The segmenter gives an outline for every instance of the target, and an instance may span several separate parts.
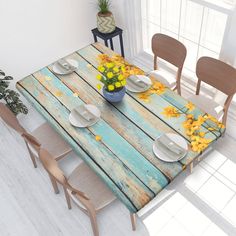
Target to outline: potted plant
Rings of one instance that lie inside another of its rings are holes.
[[[114,31],[116,27],[115,25],[115,21],[113,15],[110,11],[110,0],[98,0],[98,7],[99,11],[97,15],[97,27],[99,32],[104,33],[110,33]]]
[[[28,109],[27,108],[22,102],[19,97],[21,96],[15,91],[8,88],[10,83],[8,82],[11,80],[13,80],[14,79],[10,76],[6,76],[4,72],[1,69],[0,71],[0,100],[4,100],[4,102],[9,109],[16,115],[20,114],[21,113],[26,114],[28,113]]]
[[[105,54],[101,54],[98,58],[99,62],[98,71],[101,73],[97,75],[97,78],[100,82],[97,86],[98,89],[102,89],[105,99],[110,102],[120,102],[123,98],[125,94],[126,90],[125,86],[126,84],[126,80],[130,75],[135,74],[143,74],[143,71],[142,71],[138,68],[126,62],[123,57],[117,55],[110,57],[109,56]],[[103,84],[103,88],[102,88],[102,84]]]

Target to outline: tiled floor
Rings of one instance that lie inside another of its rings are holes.
[[[191,175],[186,171],[182,174],[161,193],[156,201],[156,206],[149,212],[139,217],[136,232],[132,232],[128,212],[124,206],[118,201],[101,213],[98,218],[101,236],[127,236],[131,235],[144,236],[170,236],[174,235],[201,236],[236,235],[236,141],[227,135],[217,145],[215,150],[198,164]],[[0,120],[0,189],[0,236],[10,235],[25,236],[39,235],[52,236],[62,235],[69,236],[90,236],[92,231],[87,216],[74,206],[71,211],[67,210],[64,198],[62,194],[57,195],[53,194],[46,173],[40,165],[38,169],[33,168],[21,137],[15,138],[14,133],[4,126]],[[28,117],[21,119],[29,129],[43,121],[32,109]],[[81,161],[73,156],[67,160],[63,160],[64,164],[74,166]],[[30,117],[34,117],[34,123]]]
[[[165,193],[167,201],[162,204],[149,216],[142,222],[150,229],[150,236],[163,235],[205,235],[236,235],[236,193],[235,189],[236,185],[236,179],[235,175],[236,171],[236,157],[234,161],[229,157],[222,155],[219,150],[215,150],[204,159],[194,170],[194,172],[190,175],[183,174],[172,184],[166,189],[170,190]],[[169,194],[171,197],[167,198]]]

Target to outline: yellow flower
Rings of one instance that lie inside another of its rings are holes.
[[[97,84],[97,88],[99,91],[102,87],[101,84]]]
[[[95,77],[99,80],[103,79],[102,78],[102,75],[100,74],[99,74]]]
[[[105,70],[106,69],[102,66],[99,66],[98,69],[102,74]]]
[[[127,71],[126,70],[125,66],[123,66],[122,65],[121,70],[123,73]]]
[[[95,138],[96,141],[101,141],[102,139],[103,138],[99,135],[96,135]]]
[[[121,83],[120,82],[116,82],[115,85],[116,88],[120,88],[121,87]]]
[[[45,76],[45,79],[48,81],[52,80],[52,78],[48,76]]]
[[[112,72],[108,72],[107,75],[107,76],[109,79],[113,78],[114,74]]]
[[[116,74],[117,73],[119,72],[119,68],[118,67],[114,67],[113,70]]]
[[[140,93],[138,96],[139,98],[145,102],[150,102],[149,95],[149,93],[147,92],[143,92],[145,93]]]
[[[209,127],[208,130],[210,131],[214,131],[216,129],[212,127]]]
[[[218,126],[220,129],[224,129],[225,127],[225,125],[219,122],[218,125]]]
[[[114,67],[114,63],[110,62],[108,63],[106,63],[106,67],[109,69],[113,67]]]
[[[198,137],[196,138],[198,139],[194,139],[191,143],[192,150],[195,152],[199,152],[199,153],[201,152],[208,147],[208,146],[211,141],[212,140],[204,138]]]
[[[98,59],[100,63],[104,63],[110,60],[109,56],[105,54],[100,54],[99,56],[98,54]]]
[[[202,137],[206,136],[205,135],[205,132],[199,132],[199,136]]]
[[[122,86],[125,86],[126,84],[126,80],[122,80],[121,83]]]
[[[64,94],[60,91],[58,91],[54,94],[58,97],[59,97],[63,95]]]
[[[213,122],[218,123],[219,121],[214,117],[208,114],[209,115],[204,116],[207,117],[205,118],[211,120]]]
[[[152,84],[151,92],[154,94],[160,95],[161,94],[165,91],[165,86],[161,83],[157,81],[153,81],[153,86]]]
[[[91,64],[87,64],[87,68],[92,68],[92,65]]]
[[[188,114],[186,117],[188,118],[186,119],[193,120],[194,118],[195,117],[191,114]]]
[[[124,77],[121,73],[118,77],[118,80],[121,81],[125,78]]]
[[[108,91],[113,91],[115,89],[114,85],[108,85]]]
[[[198,115],[198,119],[199,123],[203,124],[206,120],[203,116],[200,115],[199,117]]]
[[[163,109],[165,110],[161,113],[168,118],[175,117],[179,117],[180,115],[179,111],[178,111],[175,107],[169,106]]]
[[[74,98],[75,97],[78,97],[78,93],[73,93]]]
[[[193,103],[189,102],[184,106],[190,111],[191,111],[195,109],[195,105]]]

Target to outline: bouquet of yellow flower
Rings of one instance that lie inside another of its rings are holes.
[[[132,65],[131,65],[125,61],[123,57],[117,55],[110,57],[106,54],[102,54],[98,56],[99,63],[98,70],[101,74],[97,74],[97,79],[103,83],[106,90],[110,92],[113,92],[121,90],[126,84],[126,80],[130,75],[135,74],[143,74],[143,71]],[[101,89],[101,84],[97,84],[98,89]]]

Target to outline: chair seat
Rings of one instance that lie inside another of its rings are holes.
[[[224,114],[223,107],[219,104],[214,101],[214,100],[201,95],[193,95],[188,98],[188,100],[189,100],[202,110],[218,119],[219,120],[221,120]]]
[[[149,75],[152,77],[153,77],[168,87],[172,89],[172,88],[176,87],[176,80],[175,76],[171,73],[167,71],[161,70],[153,70],[155,71],[151,71]]]
[[[94,206],[96,211],[97,211],[103,208],[115,200],[116,198],[113,194],[99,178],[85,163],[81,163],[71,174],[68,178],[68,181],[72,187],[81,191],[85,193],[89,198]],[[85,209],[85,208],[80,202],[76,196],[71,194],[72,199],[74,200],[76,204]]]
[[[57,160],[58,160],[66,155],[72,151],[72,148],[60,137],[61,136],[52,129],[48,123],[44,123],[31,133],[41,144],[44,149],[48,150],[49,153]]]

